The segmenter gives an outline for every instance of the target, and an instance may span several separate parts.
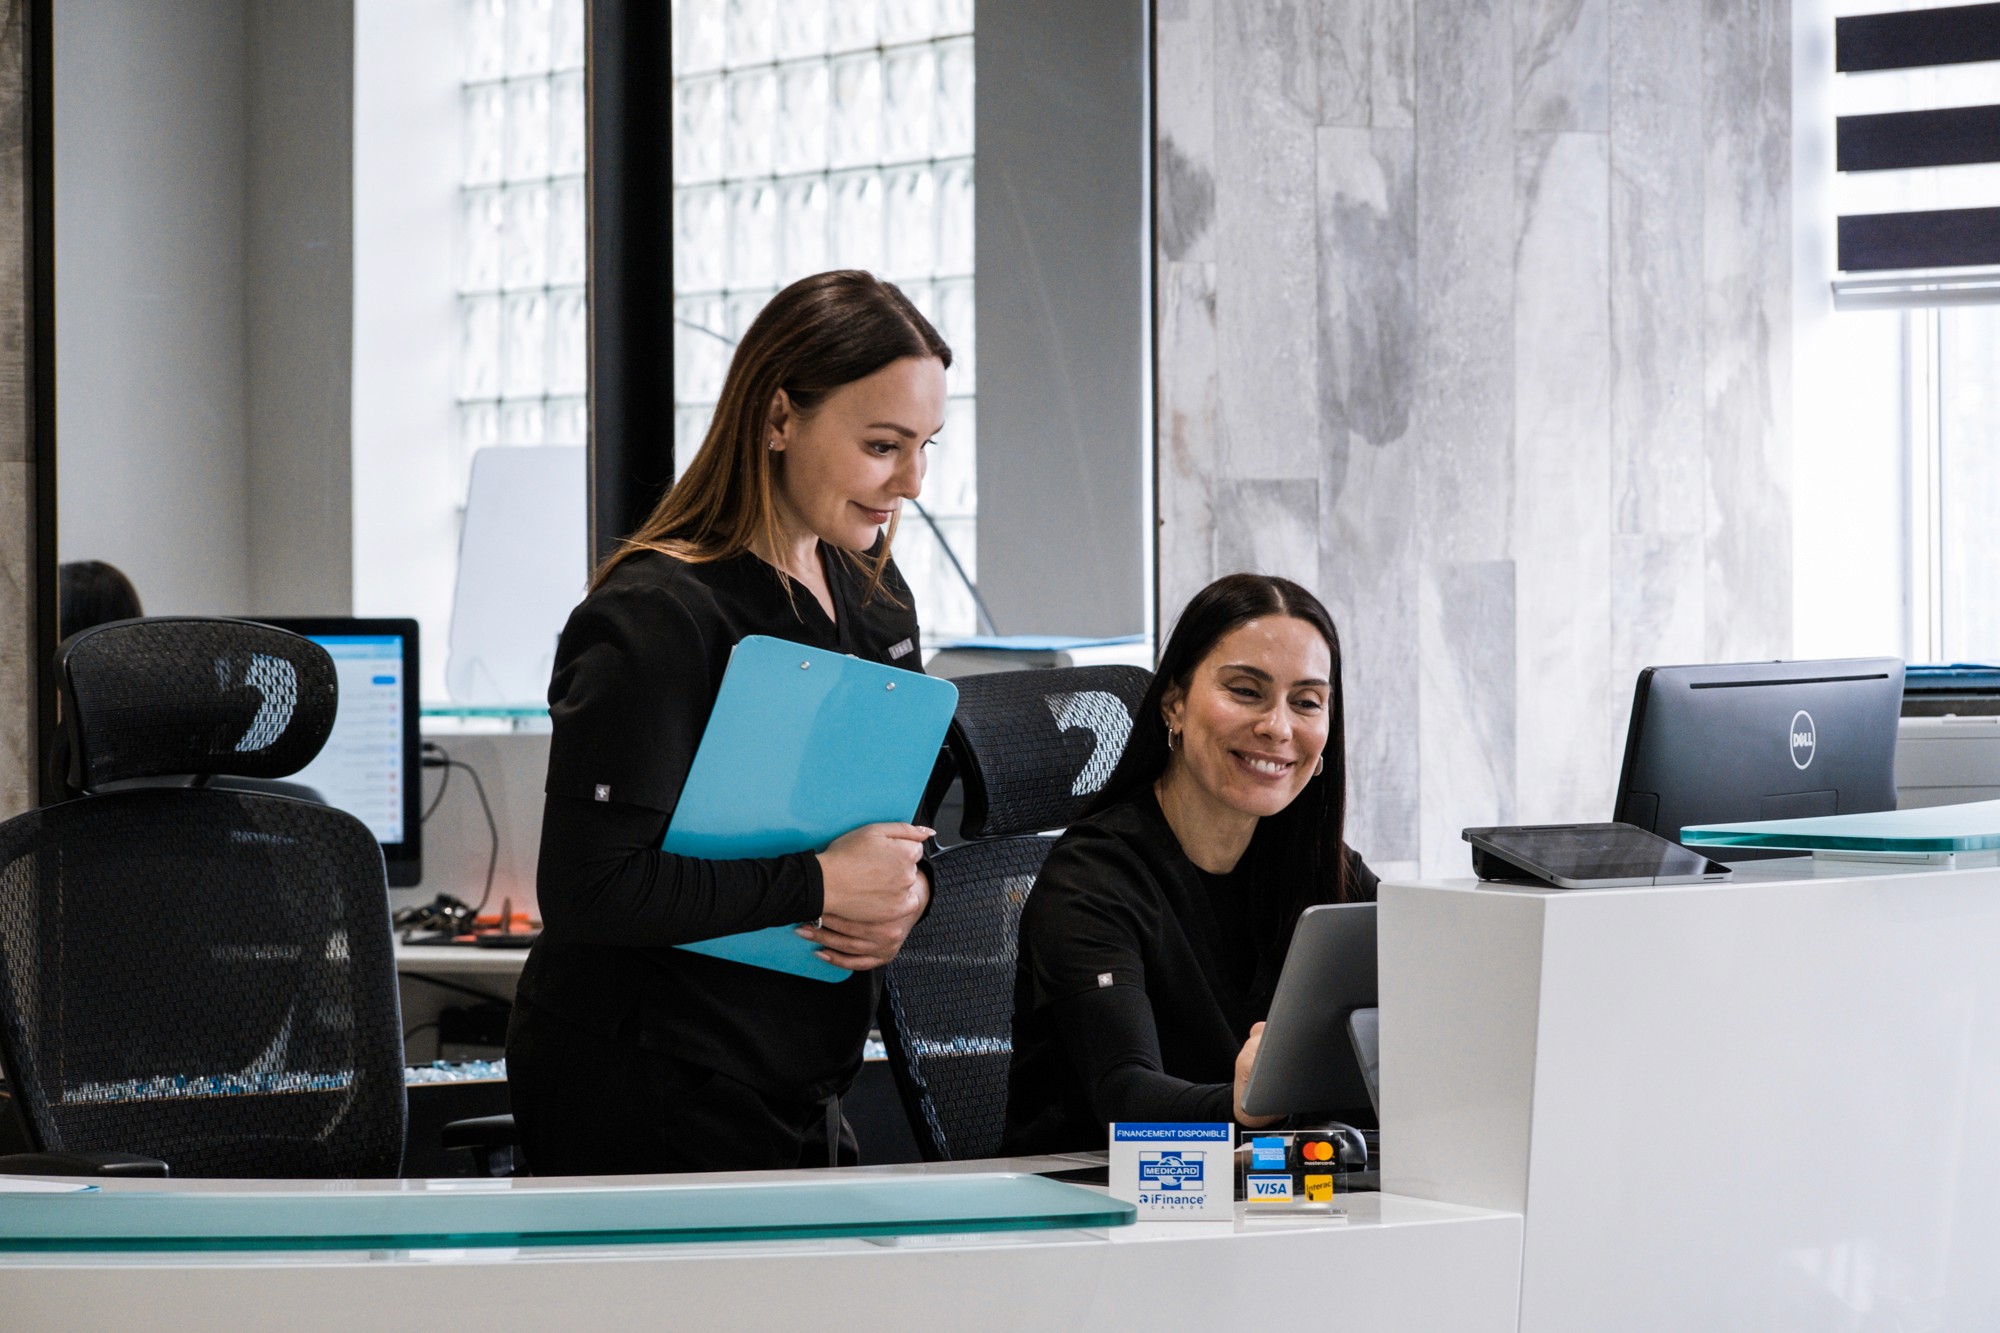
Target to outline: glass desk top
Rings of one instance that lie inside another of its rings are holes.
[[[2000,800],[1952,805],[1799,819],[1729,823],[1683,828],[1680,840],[1689,846],[1770,848],[1818,851],[1843,851],[1910,854],[1966,853],[2000,850]]]
[[[483,1192],[286,1192],[196,1193],[124,1189],[54,1194],[0,1194],[0,1252],[282,1251],[504,1247],[801,1239],[1114,1227],[1133,1223],[1134,1208],[1096,1191],[1025,1174],[990,1174],[623,1188],[543,1189]]]

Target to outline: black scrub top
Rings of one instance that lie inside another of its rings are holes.
[[[1253,1024],[1267,1017],[1287,941],[1257,939],[1251,919],[1255,872],[1249,855],[1228,875],[1208,875],[1190,862],[1150,792],[1072,825],[1052,850],[1030,893],[1021,918],[1007,1117],[1002,1152],[1010,1155],[1102,1149],[1109,1121],[1231,1121],[1235,1060]],[[1348,901],[1373,901],[1378,879],[1350,848],[1347,852]],[[1329,882],[1313,902],[1336,902],[1336,886]]]
[[[880,983],[874,970],[831,984],[688,952],[672,945],[813,919],[822,913],[822,876],[812,853],[743,861],[712,861],[659,851],[734,645],[748,634],[768,635],[921,672],[917,622],[910,592],[892,563],[871,599],[866,568],[823,543],[820,552],[838,617],[831,622],[809,589],[786,583],[774,568],[751,553],[710,563],[689,563],[652,551],[627,558],[575,609],[559,638],[549,698],[553,726],[537,887],[545,929],[524,966],[518,993],[526,1007],[711,1070],[773,1095],[820,1098],[843,1090],[858,1070]]]

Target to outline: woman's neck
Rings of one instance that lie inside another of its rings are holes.
[[[780,520],[777,549],[766,549],[761,542],[753,549],[760,558],[811,592],[830,621],[836,618],[836,609],[824,567],[819,556],[819,538],[809,530],[801,532]]]
[[[1201,791],[1179,766],[1171,764],[1154,785],[1154,793],[1165,819],[1189,859],[1200,869],[1212,874],[1226,874],[1234,869],[1248,847],[1257,825],[1257,817],[1224,807]]]
[[[755,544],[755,554],[791,578],[809,582],[817,582],[822,572],[818,556],[818,537],[808,529],[799,529],[780,518],[775,549],[761,541]]]

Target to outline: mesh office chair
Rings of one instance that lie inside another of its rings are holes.
[[[291,632],[230,620],[154,619],[111,623],[78,633],[59,651],[57,668],[74,785],[88,794],[0,823],[0,1055],[35,1154],[0,1159],[0,1171],[254,1177],[388,1177],[399,1171],[405,1122],[401,1032],[382,851],[369,829],[349,813],[295,798],[202,786],[210,775],[280,778],[306,765],[329,736],[338,699],[333,663],[323,648]],[[194,786],[119,785],[162,775],[191,775]]]
[[[946,746],[964,791],[963,843],[934,853],[931,907],[885,973],[880,1019],[892,1071],[922,1155],[932,1161],[990,1157],[998,1151],[1004,1126],[1019,919],[1031,886],[1054,840],[1042,834],[1066,827],[1103,786],[1119,759],[1152,674],[1135,666],[1104,666],[1006,672],[964,678]]]

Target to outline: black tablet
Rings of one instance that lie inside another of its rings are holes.
[[[1634,825],[1615,823],[1465,828],[1462,836],[1471,844],[1474,873],[1484,880],[1533,880],[1559,888],[1628,887],[1726,881],[1730,867]]]

